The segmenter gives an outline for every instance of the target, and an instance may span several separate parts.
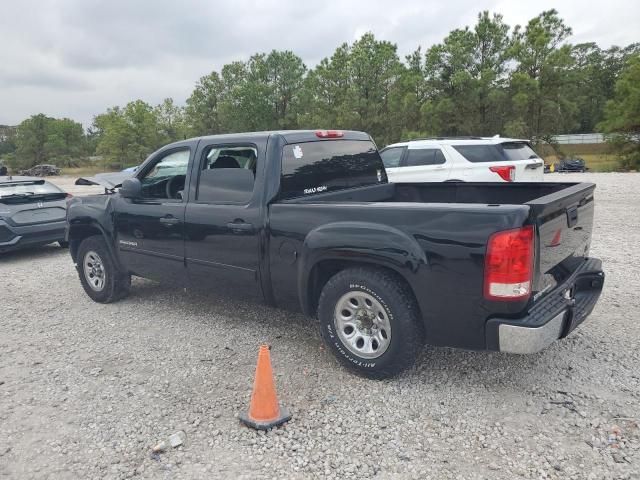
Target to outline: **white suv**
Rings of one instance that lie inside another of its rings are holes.
[[[389,145],[380,151],[390,182],[403,183],[435,182],[452,181],[477,182],[543,182],[544,162],[533,150],[527,140],[503,138],[497,137],[461,137],[420,139]]]

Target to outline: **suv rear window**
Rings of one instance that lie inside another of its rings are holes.
[[[453,148],[469,161],[474,163],[487,162],[497,162],[523,160],[534,158],[538,158],[538,156],[528,144],[524,142],[506,142],[501,144],[491,145],[453,145]]]
[[[281,198],[288,199],[312,194],[383,183],[387,183],[387,176],[380,155],[371,141],[346,140],[329,140],[286,145],[283,149],[282,167]]]

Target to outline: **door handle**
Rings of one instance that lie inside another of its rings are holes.
[[[229,222],[231,223],[227,223],[227,227],[235,233],[246,232],[253,231],[253,225],[249,223],[243,222]]]
[[[179,223],[181,221],[177,218],[172,216],[164,216],[166,217],[161,217],[159,220],[161,224],[168,225],[175,225]]]

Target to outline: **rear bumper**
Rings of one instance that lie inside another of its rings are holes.
[[[583,322],[592,311],[600,296],[604,282],[604,275],[600,259],[590,258],[564,282],[530,308],[527,315],[518,319],[492,318],[486,323],[487,349],[511,353],[528,354],[538,352],[560,338],[564,338]]]
[[[0,220],[0,252],[5,252],[31,246],[42,245],[58,241],[63,241],[65,237],[65,229],[66,221],[64,220],[33,225],[23,226],[14,226]]]

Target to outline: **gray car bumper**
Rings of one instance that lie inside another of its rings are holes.
[[[26,226],[14,226],[0,220],[0,252],[4,252],[30,246],[41,245],[58,241],[64,241],[66,221],[58,221]]]

